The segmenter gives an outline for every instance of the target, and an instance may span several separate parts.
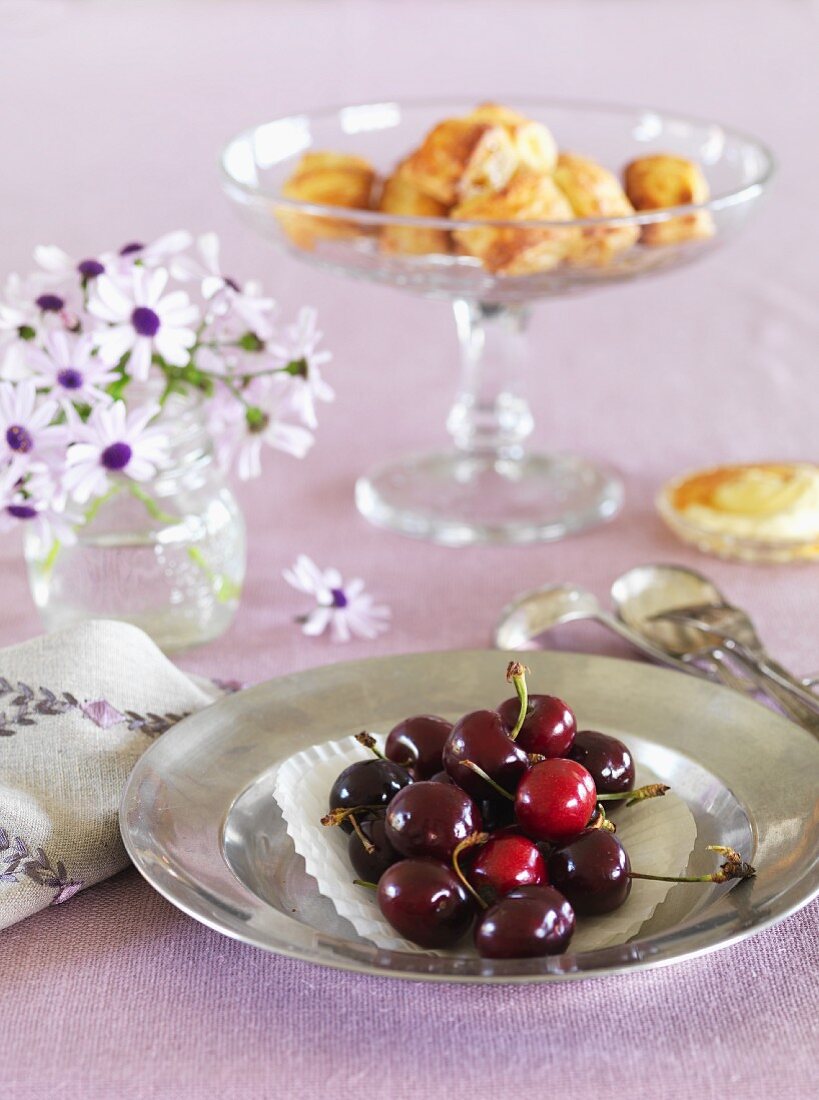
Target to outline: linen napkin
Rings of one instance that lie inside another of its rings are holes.
[[[146,634],[131,625],[114,621],[92,621],[0,651],[0,930],[47,906],[64,903],[81,890],[121,870],[129,863],[118,830],[117,811],[125,781],[142,751],[179,719],[211,703],[224,689],[207,681],[194,681],[171,663]]]

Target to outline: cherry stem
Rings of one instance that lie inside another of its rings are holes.
[[[621,799],[626,798],[625,806],[629,806],[648,799],[664,796],[671,787],[660,783],[646,785],[630,792],[618,793],[598,793],[596,797],[598,802],[623,800]]]
[[[511,661],[508,665],[506,675],[507,681],[513,684],[520,703],[520,707],[517,720],[509,735],[511,740],[516,740],[526,718],[528,706],[528,689],[526,681],[526,673],[529,671],[526,666],[516,661]]]
[[[320,823],[325,826],[333,826],[341,824],[345,819],[361,812],[383,810],[384,806],[381,804],[371,804],[348,808],[339,807],[333,809],[321,818]]]
[[[366,880],[360,879],[354,879],[352,884],[370,889],[374,891],[378,888],[376,884]]]
[[[633,872],[628,873],[630,878],[657,881],[688,883],[722,883],[736,879],[745,879],[753,877],[756,873],[755,868],[743,860],[737,852],[729,847],[710,845],[706,850],[715,852],[726,856],[726,862],[721,865],[718,871],[711,874],[699,876],[667,876],[655,875]]]
[[[372,734],[363,731],[356,735],[354,739],[360,744],[366,748],[372,751],[377,758],[382,760],[386,759],[384,755],[379,749],[375,739]]]
[[[466,838],[457,845],[452,854],[452,865],[455,873],[465,888],[471,895],[482,909],[487,909],[488,905],[480,896],[465,876],[459,864],[459,858],[462,852],[477,845],[485,844],[490,838],[490,833],[475,833]]]
[[[598,813],[587,827],[594,829],[601,829],[612,833],[616,833],[616,825],[606,815],[603,805],[598,803],[597,808]]]
[[[498,793],[510,801],[515,802],[515,797],[502,787],[485,772],[481,767],[470,760],[462,760],[461,765],[467,768],[476,774]]]
[[[375,845],[370,842],[363,833],[361,829],[355,814],[351,814],[347,817],[352,826],[354,831],[366,853],[370,856],[375,850]]]

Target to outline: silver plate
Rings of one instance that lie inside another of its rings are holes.
[[[577,978],[668,964],[734,943],[786,917],[819,893],[819,743],[805,731],[727,689],[633,662],[574,654],[526,653],[533,688],[565,697],[577,711],[581,726],[617,732],[631,743],[638,761],[666,780],[687,802],[697,822],[697,847],[688,872],[714,870],[714,858],[702,850],[710,842],[734,845],[757,866],[757,878],[730,886],[676,886],[634,938],[622,945],[539,960],[490,961],[471,956],[439,957],[383,950],[362,939],[320,894],[288,838],[270,790],[277,763],[298,749],[368,728],[384,731],[408,713],[431,712],[453,717],[476,707],[497,705],[505,695],[503,655],[484,651],[411,655],[334,665],[271,681],[225,699],[176,725],[143,755],[128,781],[120,811],[121,829],[130,857],[147,880],[178,908],[220,932],[271,951],[328,966],[394,977],[475,982],[517,982]]]

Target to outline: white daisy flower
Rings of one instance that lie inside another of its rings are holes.
[[[120,378],[101,359],[93,355],[94,338],[92,334],[74,337],[62,332],[53,332],[46,337],[44,350],[33,348],[28,355],[33,371],[33,379],[37,386],[48,389],[61,405],[109,403],[110,398],[103,388]]]
[[[42,280],[33,277],[25,281],[13,273],[7,278],[0,303],[0,377],[14,382],[30,376],[26,360],[27,350],[35,339],[45,332],[71,330],[77,328],[81,302],[75,287],[59,294],[52,288],[43,286]]]
[[[181,280],[200,280],[202,297],[209,303],[213,318],[225,323],[235,320],[239,322],[237,334],[247,331],[254,333],[262,342],[270,336],[272,329],[269,316],[275,307],[274,299],[262,296],[260,283],[251,280],[242,286],[233,278],[222,273],[219,258],[220,243],[216,234],[212,232],[200,235],[196,243],[202,262],[190,256],[180,256],[171,263],[172,275]]]
[[[299,458],[304,457],[315,442],[312,433],[301,425],[289,423],[285,418],[286,411],[281,406],[281,395],[271,378],[257,378],[241,391],[245,404],[240,404],[226,387],[218,387],[222,392],[219,398],[211,400],[209,425],[217,444],[217,454],[224,469],[235,467],[240,479],[247,480],[260,476],[262,448],[267,446]]]
[[[76,540],[75,528],[81,521],[81,516],[66,509],[67,496],[47,473],[40,472],[22,479],[18,467],[13,464],[0,473],[0,533],[20,525],[33,527],[42,541],[48,543],[58,540],[64,545],[72,545]]]
[[[77,261],[56,245],[44,246],[36,246],[33,257],[42,270],[41,280],[50,284],[67,288],[75,286],[79,282],[86,284],[106,271],[106,258],[99,256],[89,256],[84,259]]]
[[[322,334],[316,327],[316,310],[305,306],[300,311],[295,322],[285,328],[282,340],[267,344],[267,350],[280,368],[286,368],[285,372],[276,376],[277,385],[284,391],[283,400],[309,428],[315,429],[318,425],[315,408],[316,401],[331,402],[335,399],[335,392],[321,376],[320,367],[332,359],[330,352],[317,350]]]
[[[148,244],[134,240],[123,245],[116,254],[107,254],[101,258],[112,272],[128,273],[135,263],[139,262],[142,266],[151,268],[166,264],[169,259],[189,247],[193,239],[191,234],[184,230],[176,230],[161,236]]]
[[[111,477],[124,476],[137,481],[146,481],[155,476],[157,469],[166,463],[168,454],[168,440],[159,427],[148,424],[159,412],[158,404],[147,404],[128,412],[124,401],[117,401],[109,406],[98,405],[93,409],[87,422],[83,423],[75,414],[69,413],[69,420],[75,442],[68,449],[64,486],[79,503],[84,503],[92,497],[101,495],[108,489]]]
[[[199,311],[184,291],[175,291],[162,298],[169,277],[168,272],[161,268],[151,271],[135,266],[128,282],[119,283],[104,274],[95,280],[88,307],[90,313],[109,325],[94,331],[94,341],[104,362],[114,367],[126,353],[131,353],[127,368],[133,378],[143,381],[149,376],[152,354],[156,351],[168,364],[181,367],[188,363],[191,349],[196,341],[196,333],[192,326],[199,322]]]
[[[41,463],[52,464],[61,457],[67,437],[65,427],[51,425],[58,408],[57,402],[50,398],[39,398],[34,381],[27,379],[16,383],[0,382],[0,462],[13,462],[25,469]]]
[[[300,619],[304,633],[311,636],[321,635],[329,626],[334,642],[347,642],[354,636],[371,639],[388,630],[391,613],[388,607],[375,604],[372,596],[365,591],[363,579],[355,579],[346,583],[336,568],[321,570],[307,555],[300,555],[293,567],[282,574],[286,582],[296,589],[315,598],[317,606]]]

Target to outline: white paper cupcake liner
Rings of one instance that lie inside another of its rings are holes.
[[[399,936],[382,916],[373,891],[353,884],[355,874],[347,857],[348,835],[338,828],[321,826],[320,819],[328,810],[328,794],[338,774],[351,763],[367,758],[367,752],[351,736],[342,740],[322,743],[292,755],[281,764],[275,777],[274,794],[297,853],[303,857],[308,874],[314,877],[322,894],[331,899],[338,913],[350,922],[358,934],[384,949],[429,953]],[[617,835],[628,851],[633,869],[650,874],[683,875],[696,841],[696,824],[687,804],[671,790],[663,797],[611,812],[617,824]],[[633,938],[675,885],[670,883],[635,880],[627,902],[612,913],[601,916],[579,918],[571,946],[572,951],[583,952],[623,943]],[[638,769],[637,785],[659,781],[647,768]],[[466,940],[450,952],[431,952],[435,954],[462,954],[475,950]]]

